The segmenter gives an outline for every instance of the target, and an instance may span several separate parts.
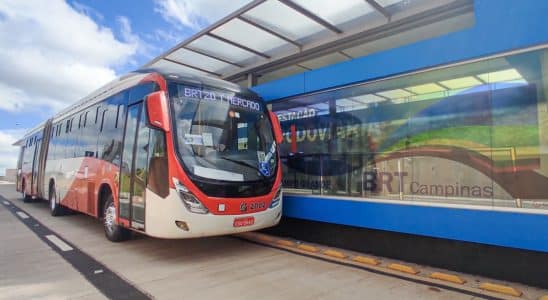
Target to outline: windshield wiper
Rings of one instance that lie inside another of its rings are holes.
[[[255,166],[244,161],[238,160],[233,159],[225,156],[219,156],[219,158],[232,162],[236,164],[249,167],[256,171],[261,175],[263,179],[267,179],[267,177],[261,172],[260,172],[259,168]]]

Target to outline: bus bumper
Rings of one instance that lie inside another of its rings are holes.
[[[176,190],[170,189],[170,193],[168,197],[162,198],[148,190],[146,195],[145,222],[145,233],[151,237],[178,239],[179,238],[190,238],[232,234],[242,232],[252,231],[274,226],[278,224],[281,218],[283,200],[275,208],[269,208],[264,211],[249,214],[235,215],[225,215],[199,214],[188,211],[177,194]],[[248,226],[234,227],[234,222],[235,218],[242,218],[254,216],[254,223]],[[185,222],[189,229],[185,230],[176,225],[176,221]]]

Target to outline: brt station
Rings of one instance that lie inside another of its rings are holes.
[[[543,20],[548,9],[547,1],[415,0],[363,0],[341,1],[255,0],[201,31],[146,64],[143,69],[171,69],[222,79],[246,86],[263,98],[280,123],[284,141],[279,145],[283,180],[283,212],[280,224],[255,234],[197,240],[155,240],[163,250],[154,253],[155,241],[149,238],[108,246],[97,229],[91,229],[94,220],[69,216],[84,227],[64,231],[70,222],[41,220],[41,210],[20,204],[2,188],[6,212],[17,205],[73,246],[82,250],[113,272],[137,287],[138,297],[178,298],[168,292],[181,282],[168,278],[166,287],[144,279],[145,269],[131,273],[129,264],[142,259],[160,279],[163,265],[170,274],[179,274],[175,263],[185,265],[199,275],[182,286],[203,286],[203,280],[223,279],[235,267],[233,280],[213,287],[209,294],[195,291],[188,295],[214,297],[227,293],[223,286],[235,289],[227,294],[232,298],[263,297],[266,290],[271,298],[289,297],[363,298],[372,288],[371,298],[457,298],[471,295],[481,298],[536,299],[548,290],[548,126],[548,44],[548,28]],[[373,282],[361,290],[357,286],[359,274],[344,269],[360,262],[359,256],[369,263],[365,269],[395,281],[366,277]],[[254,245],[245,248],[253,263],[238,255],[241,240],[251,241]],[[334,262],[335,266],[319,266],[309,257]],[[126,258],[100,257],[111,252],[127,252]],[[201,261],[216,271],[207,272],[193,266]],[[98,288],[101,294],[111,298],[120,295]],[[450,281],[436,278],[433,273],[449,274]],[[88,241],[77,241],[82,234],[92,234]],[[400,280],[405,281],[401,290],[391,288]],[[305,276],[291,268],[311,269]],[[234,262],[222,266],[223,254]],[[246,290],[248,283],[265,289]],[[330,282],[330,272],[339,282]],[[276,260],[287,264],[278,267]]]

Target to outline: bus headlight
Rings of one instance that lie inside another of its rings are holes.
[[[270,205],[270,208],[274,208],[274,207],[278,206],[281,201],[282,197],[282,188],[280,187],[277,192]]]
[[[178,194],[180,198],[185,206],[190,212],[202,214],[207,214],[209,211],[183,184],[179,182],[179,180],[175,178],[172,178],[174,184]]]

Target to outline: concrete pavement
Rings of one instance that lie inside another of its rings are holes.
[[[404,299],[473,299],[468,295],[416,283],[305,257],[227,237],[208,238],[184,240],[164,240],[139,236],[124,243],[112,243],[105,239],[100,222],[88,216],[78,214],[59,217],[50,217],[46,202],[24,204],[12,185],[0,185],[0,194],[11,201],[75,246],[108,267],[122,278],[157,299]],[[101,298],[105,297],[83,277],[30,231],[12,214],[0,207],[0,298]]]
[[[4,205],[0,205],[0,299],[34,299],[38,298],[49,299],[58,299],[62,298],[75,299],[106,299],[103,295],[66,261],[42,241],[15,216],[6,209]]]

